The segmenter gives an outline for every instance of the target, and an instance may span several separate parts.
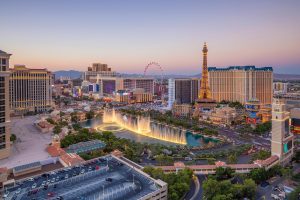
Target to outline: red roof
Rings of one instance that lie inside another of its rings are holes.
[[[66,154],[66,153],[62,148],[55,146],[51,145],[47,147],[46,150],[52,157],[56,157],[60,156],[64,154]]]

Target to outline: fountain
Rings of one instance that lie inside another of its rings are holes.
[[[187,144],[186,136],[186,132],[183,130],[175,127],[167,126],[162,124],[151,122],[150,117],[140,116],[137,117],[133,116],[127,116],[112,109],[112,110],[105,109],[103,115],[103,121],[104,125],[101,125],[95,128],[101,130],[109,130],[111,126],[116,126],[116,124],[122,128],[126,129],[141,135],[161,140],[174,143],[185,145]]]

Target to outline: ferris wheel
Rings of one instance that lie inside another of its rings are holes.
[[[160,73],[160,78],[158,79],[160,83],[161,82],[162,84],[164,77],[164,71],[162,67],[159,63],[155,62],[151,62],[145,67],[143,75],[145,77],[147,74],[148,69],[150,68],[154,68],[154,67],[159,69]]]

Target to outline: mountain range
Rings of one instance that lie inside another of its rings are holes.
[[[83,72],[74,70],[59,70],[61,71],[56,71],[54,72],[56,80],[57,79],[59,79],[61,77],[69,77],[72,79],[79,78],[82,76]],[[274,80],[287,80],[285,81],[292,80],[300,80],[300,75],[290,74],[282,74],[274,73]],[[201,75],[202,74],[188,75],[177,75],[167,74],[169,75],[164,75],[164,78],[183,78],[196,77],[200,77]],[[123,73],[125,74],[120,74],[122,75],[130,77],[141,77],[144,75],[140,74],[127,74]],[[154,77],[159,77],[162,75],[154,75]]]

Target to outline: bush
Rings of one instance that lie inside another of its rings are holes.
[[[189,189],[193,172],[192,171],[188,169],[180,170],[177,174],[175,173],[171,173],[165,174],[160,168],[146,167],[142,170],[148,174],[152,177],[156,179],[160,179],[168,183],[168,199],[173,200],[180,200],[185,194]]]
[[[10,139],[11,142],[15,142],[17,138],[15,134],[11,134]]]

